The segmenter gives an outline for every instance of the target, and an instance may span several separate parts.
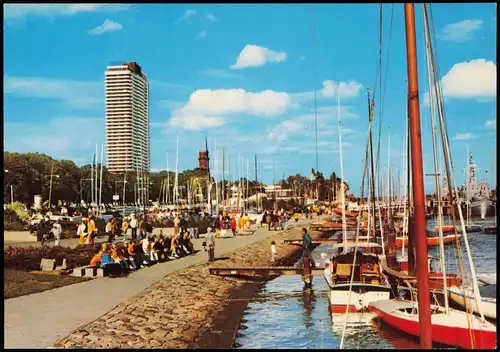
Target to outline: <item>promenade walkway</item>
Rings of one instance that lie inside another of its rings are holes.
[[[144,290],[171,273],[206,261],[207,253],[202,250],[194,255],[159,264],[133,272],[124,278],[100,278],[39,293],[5,300],[4,305],[5,322],[4,329],[4,348],[45,348],[52,347],[57,339],[66,336],[79,327],[97,319],[118,305]],[[225,254],[253,243],[274,235],[276,232],[261,228],[256,231],[253,235],[217,240],[216,245],[216,257],[221,257]],[[202,249],[201,245],[202,239],[193,241],[196,250]],[[307,225],[311,220],[300,220],[296,226]]]

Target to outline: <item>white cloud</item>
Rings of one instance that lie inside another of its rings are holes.
[[[474,136],[472,133],[457,133],[453,139],[455,141],[469,140],[475,137]]]
[[[347,82],[339,82],[338,87],[339,94],[341,98],[350,98],[354,97],[359,96],[362,86],[363,85],[353,80]],[[337,85],[335,81],[329,80],[323,80],[323,88],[316,92],[317,99],[336,98],[337,94]],[[294,101],[299,102],[309,101],[314,100],[314,92],[303,92],[299,93],[295,93],[291,94]]]
[[[486,120],[484,125],[486,128],[495,129],[496,129],[496,120]]]
[[[188,103],[183,109],[190,112],[195,112],[209,114],[219,114],[223,115],[234,114],[247,114],[257,116],[269,117],[278,116],[284,113],[293,105],[289,96],[287,93],[270,90],[255,93],[246,91],[243,89],[223,89],[215,90],[206,89],[193,92],[190,97]]]
[[[186,20],[191,17],[195,15],[196,14],[196,10],[194,9],[189,9],[185,11],[182,17],[178,18],[176,22],[180,22]]]
[[[210,21],[215,21],[216,19],[216,17],[211,13],[205,13],[205,18],[209,20]]]
[[[316,117],[318,124],[318,136],[323,136],[330,137],[338,134],[337,119],[337,108],[329,110],[331,107],[325,107],[325,109],[317,114],[303,114],[282,122],[269,129],[266,136],[268,147],[267,151],[271,153],[275,152],[278,148],[282,149],[287,142],[293,140],[293,145],[288,147],[290,151],[299,150],[308,150],[307,145],[311,144],[315,147],[312,141],[315,137],[315,123]],[[359,117],[350,111],[351,107],[345,106],[341,108],[341,116]],[[356,131],[342,126],[341,130],[343,136],[352,134]],[[322,143],[327,143],[324,141],[319,141],[318,146]]]
[[[291,109],[299,107],[299,102],[304,102],[314,98],[314,94],[310,92],[290,94],[285,92],[278,92],[271,90],[267,90],[259,92],[249,92],[241,89],[224,89],[214,90],[206,89],[193,91],[186,105],[174,111],[170,123],[176,126],[183,126],[182,120],[191,120],[184,125],[194,129],[196,120],[191,117],[205,117],[199,122],[209,127],[222,125],[221,119],[237,114],[261,117],[276,117],[282,115]],[[318,119],[327,121],[337,116],[337,106],[327,106],[318,108]],[[352,96],[359,91],[361,85],[354,82],[343,83],[339,85],[340,93],[345,96]],[[341,106],[341,118],[358,118],[357,114],[351,112],[347,106]],[[337,87],[326,84],[320,96],[329,97],[336,92]],[[314,118],[314,113],[300,116],[307,123]],[[290,129],[291,124],[283,126]],[[217,116],[216,120],[210,116]]]
[[[444,97],[461,99],[474,98],[480,102],[493,100],[496,96],[496,86],[497,68],[494,62],[483,59],[478,59],[468,62],[456,63],[445,76],[441,80],[442,91]],[[428,105],[429,101],[428,93],[424,94],[424,103]]]
[[[264,117],[273,117],[278,116],[284,113],[290,108],[294,106],[291,101],[287,93],[268,90],[256,93],[248,92],[243,89],[224,89],[214,90],[206,89],[204,90],[198,90],[192,93],[187,104],[183,107],[174,111],[170,120],[170,125],[174,127],[181,127],[192,130],[204,128],[219,127],[223,125],[225,121],[221,116],[227,117],[228,115],[241,114]]]
[[[480,28],[484,21],[478,20],[465,20],[463,21],[446,25],[442,30],[440,36],[442,40],[453,42],[461,42],[473,39],[475,32]]]
[[[123,28],[121,24],[113,21],[109,19],[105,19],[104,23],[102,25],[98,26],[95,28],[88,31],[89,35],[99,35],[104,33],[107,32],[113,31],[120,30]]]
[[[4,79],[4,94],[9,95],[37,98],[61,100],[65,103],[71,106],[81,108],[89,108],[101,103],[104,98],[104,81],[78,81],[53,79],[34,77],[26,77],[6,76]]]
[[[171,127],[175,127],[180,128],[187,130],[199,130],[211,128],[220,127],[224,125],[224,119],[217,117],[211,117],[201,114],[190,114],[185,112],[181,110],[177,110],[169,121]]]
[[[206,30],[203,30],[199,33],[198,38],[202,38],[206,36],[207,32]]]
[[[4,19],[21,19],[31,15],[50,17],[57,16],[66,16],[73,15],[80,12],[106,12],[119,11],[128,9],[131,5],[105,4],[6,4],[4,7]]]
[[[247,44],[240,53],[237,59],[235,64],[230,67],[232,69],[241,69],[249,67],[259,67],[264,66],[268,62],[281,62],[286,60],[287,56],[286,52],[276,52],[266,48],[250,44]]]

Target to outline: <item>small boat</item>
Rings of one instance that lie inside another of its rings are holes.
[[[495,234],[497,233],[497,229],[496,225],[492,225],[494,226],[485,226],[482,228],[482,232],[485,234]]]
[[[345,215],[349,217],[354,217],[358,216],[358,214],[357,212],[353,212],[351,211],[345,210]],[[342,215],[342,209],[339,209],[337,208],[333,210],[334,213],[338,215]]]
[[[381,246],[375,243],[357,243],[358,251],[356,258],[356,262],[353,266],[354,254],[354,243],[340,243],[333,245],[334,253],[329,265],[324,269],[324,277],[329,287],[329,292],[328,296],[330,301],[329,310],[333,313],[345,313],[347,309],[350,313],[366,311],[370,302],[389,299],[391,289],[386,279],[379,269],[379,260],[377,254],[367,253],[363,253],[363,249],[381,249]],[[351,296],[349,301],[349,294],[351,275],[354,270],[354,278],[351,291]],[[352,250],[348,253],[341,253],[336,255],[336,251],[341,249]]]
[[[451,235],[443,236],[443,243],[446,244],[452,243],[456,242],[457,238],[460,239],[462,235],[453,235],[455,234]],[[427,237],[427,245],[430,246],[438,246],[439,244],[439,238],[440,237],[437,236],[433,237]],[[397,237],[396,240],[396,247],[400,248],[401,246],[402,248],[403,241],[403,237]],[[408,239],[406,236],[404,239],[404,243],[405,247],[408,246]]]
[[[479,286],[479,288],[481,299],[481,310],[484,316],[491,319],[496,320],[496,284],[492,285],[487,285]],[[477,307],[476,301],[474,295],[473,290],[469,288],[465,288],[465,300],[464,299],[464,293],[462,289],[456,286],[448,287],[448,292],[452,300],[461,306],[465,309],[465,301],[467,301],[467,305],[471,311],[477,314],[479,313]]]
[[[443,307],[431,305],[431,314],[432,336],[433,341],[439,343],[446,345],[469,349],[473,348],[480,349],[494,349],[497,343],[496,332],[496,326],[473,315],[468,316],[471,322],[471,331],[469,331],[467,320],[466,313],[461,311],[450,308],[448,315]],[[369,310],[375,313],[384,322],[402,331],[414,336],[420,337],[420,326],[417,303],[409,301],[392,299],[394,300],[381,300],[373,302],[369,305]],[[471,342],[471,333],[474,339],[474,346]]]
[[[442,227],[442,231],[443,233],[447,233],[455,231],[455,226],[453,225],[443,225]],[[435,226],[435,231],[438,232],[439,232],[439,226]]]

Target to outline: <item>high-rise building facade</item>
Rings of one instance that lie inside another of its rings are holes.
[[[108,66],[105,75],[106,135],[106,152],[108,170],[115,173],[128,171],[134,171],[138,168],[149,172],[150,162],[149,99],[149,89],[147,77],[136,62],[130,62],[125,64],[116,66]]]

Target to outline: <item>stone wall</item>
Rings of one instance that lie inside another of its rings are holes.
[[[281,244],[282,240],[300,238],[300,228],[295,228],[275,235],[223,256],[228,258],[211,263],[200,264],[172,273],[142,292],[129,299],[96,320],[78,329],[69,335],[57,341],[55,347],[62,348],[186,348],[194,347],[207,348],[204,336],[213,331],[215,319],[230,305],[232,292],[240,291],[252,281],[229,277],[210,276],[208,267],[270,266],[270,245],[273,240],[277,243],[277,254],[280,259],[275,265],[289,264],[291,258],[300,254],[300,247]],[[240,319],[235,316],[236,321],[227,322],[232,326],[230,333],[233,339]],[[319,232],[311,232],[313,239],[321,237]],[[229,345],[219,347],[231,348],[232,340]],[[255,284],[251,289],[256,290]]]

